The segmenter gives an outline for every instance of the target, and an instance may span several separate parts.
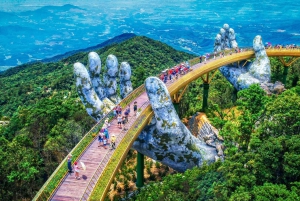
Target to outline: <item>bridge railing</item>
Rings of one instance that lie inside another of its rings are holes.
[[[147,115],[148,118],[151,112],[151,108],[148,112],[148,110],[142,111],[142,115],[136,120],[128,131],[122,135],[117,135],[123,137],[124,137],[117,147],[110,159],[107,165],[99,164],[98,168],[92,177],[87,187],[86,188],[81,200],[103,200],[105,195],[109,189],[109,187],[116,173],[122,162],[125,158],[127,153],[131,147],[132,143],[134,138],[135,140],[139,134],[144,126],[140,126],[149,123],[144,121],[149,121],[149,118],[144,119]],[[196,64],[200,62],[199,56],[188,61],[191,66]],[[149,101],[146,101],[140,109],[145,109],[149,105]],[[127,101],[128,104],[134,99],[130,97],[131,101]],[[230,54],[230,50],[224,52],[226,53]],[[169,81],[166,85],[170,85]],[[161,74],[158,74],[157,77]],[[104,158],[105,159],[106,155]]]
[[[97,182],[93,180],[92,184],[88,186],[85,193],[80,200],[104,200],[106,195],[115,176],[122,163],[125,158],[128,151],[130,149],[133,142],[138,136],[142,130],[144,126],[148,124],[151,117],[153,113],[150,106],[142,110],[142,114],[133,124],[130,130],[128,130],[125,136],[122,140],[117,146],[117,149],[115,150],[106,166],[101,166],[101,174],[99,170],[97,177],[99,178]],[[236,52],[235,49],[228,49],[221,52],[213,53],[209,53],[210,57],[207,57],[207,62],[214,59],[214,56],[218,58],[221,54],[224,56],[235,54],[239,54],[241,52]],[[190,65],[194,66],[200,62],[200,58],[196,56],[196,58],[189,60]],[[241,53],[248,51],[254,51],[253,47],[242,47]],[[176,83],[167,82],[166,85],[169,86]],[[145,101],[145,105],[150,103],[146,102]],[[159,77],[160,74],[156,76]]]
[[[39,191],[33,199],[34,200],[48,200],[60,185],[60,184],[64,179],[67,176],[68,172],[66,165],[67,159],[67,155],[64,159],[56,169],[51,175]],[[113,110],[103,117],[88,133],[85,134],[85,135],[79,142],[72,150],[70,153],[73,157],[73,161],[75,161],[79,159],[84,152],[95,139],[96,134],[95,136],[91,135],[96,133],[100,130],[104,123],[104,120],[107,118],[111,119],[113,115]],[[124,107],[127,105],[138,96],[145,91],[144,86],[145,85],[141,85],[129,95],[124,99],[120,102],[120,107]],[[189,60],[190,65],[194,65],[198,63],[199,63],[199,57],[196,57],[196,58]],[[210,53],[211,56],[214,53]],[[225,53],[226,55],[226,50]],[[217,55],[219,54],[218,52]]]
[[[150,118],[152,115],[152,110],[149,105],[149,101],[146,101],[141,107],[143,112],[135,119],[133,117],[130,123],[131,125],[128,131],[123,133],[119,137],[119,143],[117,140],[117,147],[113,152],[106,166],[100,166],[101,172],[99,172],[98,179],[95,184],[91,184],[86,190],[87,192],[83,196],[81,200],[104,200],[105,197],[116,174],[118,170],[121,166],[126,157],[128,152],[132,145],[134,141],[138,136],[142,130],[149,122]],[[89,187],[93,191],[88,190]]]
[[[36,195],[32,200],[48,200],[59,186],[68,173],[66,165],[67,157],[66,157],[52,174]],[[73,159],[77,160],[84,152],[95,138],[92,134],[97,133],[104,123],[105,118],[111,118],[113,115],[113,111],[111,111],[94,126],[81,140],[73,149],[70,153],[73,155]],[[124,99],[120,102],[121,108],[127,105],[138,96],[145,91],[144,86],[145,85],[141,85],[129,95]],[[225,56],[235,54],[235,49],[227,49],[229,50],[224,50],[220,52],[214,53],[208,53],[207,61],[213,59],[214,56],[219,57],[221,53]],[[196,56],[196,58],[189,60],[190,65],[193,66],[200,62],[200,58]],[[249,51],[253,51],[253,47],[242,47],[242,52]],[[273,48],[269,48],[271,49],[266,48],[266,50],[277,50],[279,49]],[[279,50],[284,51],[290,49],[283,48]],[[295,49],[300,51],[300,47]]]
[[[106,166],[104,166],[100,163],[96,171],[92,177],[81,199],[82,200],[88,200],[91,193],[94,193],[91,195],[98,194],[96,195],[95,195],[94,199],[99,199],[98,195],[100,195],[104,196],[100,193],[105,193],[108,191],[109,185],[114,177],[116,169],[112,168],[117,166],[113,165],[114,158],[118,158],[122,160],[121,161],[120,164],[117,164],[118,168],[120,165],[124,158],[125,159],[127,153],[131,146],[131,144],[129,147],[128,142],[134,143],[132,142],[134,141],[127,141],[122,140],[119,145],[117,150],[115,152],[117,156],[112,156]],[[138,120],[134,122],[133,129],[128,131],[127,132],[125,139],[129,138],[133,139],[137,138],[137,137],[139,133],[133,133],[141,126],[136,126],[136,122],[142,123]],[[122,101],[121,107],[123,107],[134,100],[137,96],[126,96],[127,99]],[[195,58],[188,61],[191,66],[196,64],[200,62],[199,56]],[[223,55],[231,54],[232,50],[226,50],[222,52],[225,54]],[[141,108],[145,108],[149,103],[150,102],[146,101]],[[103,181],[109,181],[108,185],[104,185]],[[111,173],[106,169],[113,170],[114,170],[113,174],[109,174]],[[143,85],[139,87],[143,87],[143,92],[145,91],[144,86],[145,85]],[[218,56],[222,53],[217,53],[214,55]],[[105,176],[103,176],[102,172],[105,172]],[[170,85],[169,81],[166,85]],[[208,61],[211,58],[207,58]],[[160,74],[158,74],[157,76],[158,78]],[[101,180],[101,186],[99,183]],[[104,158],[109,158],[105,156]],[[96,179],[100,177],[102,178],[98,179]],[[144,110],[143,113],[145,112]],[[120,136],[122,135],[117,135]]]
[[[62,182],[66,177],[68,173],[67,165],[67,155],[51,175],[41,188],[33,199],[34,200],[40,201],[49,200],[52,196],[53,194],[58,188]],[[107,114],[94,126],[93,126],[91,130],[84,135],[84,136],[78,143],[71,151],[70,154],[72,154],[73,161],[74,161],[78,160],[91,144],[96,138],[97,134],[102,127],[106,118],[108,118],[111,120],[114,116],[113,110],[112,110]],[[133,91],[125,98],[120,102],[120,106],[123,107],[125,106],[145,91],[144,86],[145,85],[141,85],[141,86],[137,88]]]

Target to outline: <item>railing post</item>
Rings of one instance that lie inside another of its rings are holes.
[[[208,106],[208,99],[209,87],[209,83],[203,83],[203,98],[202,111],[205,112]]]
[[[283,77],[282,82],[285,86],[286,85],[286,81],[288,73],[288,69],[289,67],[288,66],[284,66]]]
[[[137,179],[136,186],[140,188],[141,187],[143,187],[144,183],[144,155],[138,152],[137,157]]]

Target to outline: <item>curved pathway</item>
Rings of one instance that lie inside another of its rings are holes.
[[[79,172],[82,177],[80,180],[76,180],[74,174],[66,176],[62,181],[59,186],[53,194],[50,200],[57,201],[88,200],[93,190],[96,185],[101,185],[102,189],[98,200],[103,200],[116,173],[116,171],[120,166],[132,144],[139,134],[142,129],[153,115],[146,92],[144,92],[129,104],[133,107],[133,102],[137,100],[138,108],[142,108],[142,115],[138,118],[131,116],[128,124],[129,130],[125,131],[121,131],[117,126],[117,120],[112,120],[111,125],[108,129],[111,137],[112,134],[116,134],[117,138],[116,144],[118,149],[114,150],[106,149],[102,147],[98,147],[98,141],[95,139],[79,159],[79,161],[82,161],[86,164],[87,170]],[[166,83],[171,96],[190,83],[205,74],[222,66],[235,62],[252,58],[254,57],[254,50],[249,50],[244,52],[232,54],[221,58],[211,59],[204,63],[199,63],[193,66],[192,67],[192,71],[181,77],[173,83]],[[300,56],[300,49],[271,49],[267,51],[268,56]],[[135,134],[128,140],[124,140],[129,131]],[[133,108],[131,107],[131,113],[133,113]],[[122,154],[120,158],[116,158],[116,156],[120,156]],[[120,149],[125,147],[126,145],[126,149]],[[116,159],[119,162],[115,163]],[[136,121],[137,118],[139,122]]]

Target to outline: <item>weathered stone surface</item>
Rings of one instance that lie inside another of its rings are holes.
[[[104,87],[105,87],[101,80],[100,73],[101,75],[101,60],[99,56],[96,52],[90,52],[88,56],[88,64],[87,68],[89,73],[92,85],[98,97],[102,102],[103,103],[105,108],[111,109],[114,107],[114,103],[106,97],[106,93]]]
[[[121,99],[117,96],[117,83],[116,79],[118,74],[118,62],[117,58],[113,55],[108,55],[106,62],[106,73],[104,77],[105,89],[108,100],[109,99],[115,103],[115,104],[119,103]]]
[[[252,84],[258,84],[270,81],[271,69],[269,58],[268,58],[262,41],[261,36],[256,36],[253,41],[253,47],[255,51],[255,60],[251,63],[247,63],[244,67],[239,67],[235,65],[232,65],[224,66],[219,69],[220,71],[234,87],[238,90],[246,89],[247,88]],[[243,62],[240,62],[240,66],[244,66],[243,65],[245,61],[241,61]]]
[[[101,61],[99,55],[95,52],[91,52],[88,56],[88,71],[84,65],[78,62],[74,64],[74,73],[76,81],[76,85],[79,96],[85,106],[87,111],[89,115],[97,121],[101,119],[103,115],[110,111],[120,99],[117,95],[117,83],[116,79],[119,74],[118,66],[118,62],[117,58],[113,55],[109,55],[106,61],[106,73],[103,78],[105,83],[105,86],[101,79]],[[122,96],[123,98],[129,94],[132,90],[131,81],[130,82],[131,71],[129,63],[124,62],[121,66],[122,72],[120,72],[121,79],[120,88],[124,91]]]
[[[279,94],[283,92],[284,90],[285,92],[285,88],[284,86],[280,81],[276,81],[273,85],[273,83],[260,83],[260,87],[267,93],[267,95],[275,94]]]
[[[199,112],[193,116],[189,119],[188,126],[190,131],[199,139],[204,142],[209,146],[216,148],[218,144],[221,146],[224,140],[223,137],[219,135],[219,131],[214,127],[211,125],[205,114],[206,113],[199,113]]]
[[[231,28],[229,30],[229,35],[228,36],[229,40],[229,44],[231,44],[231,48],[237,48],[238,46],[238,44],[237,44],[234,30]]]
[[[104,114],[108,112],[108,108],[105,108],[103,103],[102,102],[98,97],[93,87],[87,70],[84,66],[84,65],[78,62],[74,64],[74,73],[76,81],[76,85],[78,94],[82,102],[85,106],[87,113],[96,120],[100,120]]]
[[[212,146],[208,146],[205,142],[200,140],[200,138],[194,137],[191,133],[180,120],[176,112],[167,89],[162,81],[155,77],[148,77],[145,82],[145,87],[155,115],[150,124],[142,131],[137,140],[133,143],[133,148],[142,153],[169,166],[178,171],[182,172],[195,166],[199,166],[205,161],[214,162],[217,154],[216,148]]]
[[[131,69],[130,65],[126,62],[122,62],[120,66],[119,76],[120,80],[120,91],[122,99],[126,97],[133,90],[131,80],[130,81],[131,75]]]
[[[264,47],[261,36],[259,35],[255,37],[253,41],[253,48],[255,52],[255,60],[253,61],[249,67],[249,71],[250,75],[259,80],[261,81],[259,82],[270,82],[271,72],[271,68],[270,61],[266,53],[265,47]]]
[[[219,34],[218,33],[215,39],[214,48],[214,52],[219,52],[226,49],[234,48],[238,47],[238,45],[235,39],[235,33],[233,29],[231,27],[230,29],[228,24],[224,24],[223,27],[222,29],[221,27]]]
[[[90,52],[88,55],[88,64],[87,68],[91,79],[92,85],[100,100],[103,100],[106,96],[104,89],[104,86],[100,78],[101,68],[101,61],[99,55],[95,52]]]

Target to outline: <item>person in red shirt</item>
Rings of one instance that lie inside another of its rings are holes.
[[[160,75],[160,78],[163,82],[164,80],[164,74],[163,73]]]
[[[172,77],[172,69],[170,69],[168,70],[169,80],[173,82]]]

